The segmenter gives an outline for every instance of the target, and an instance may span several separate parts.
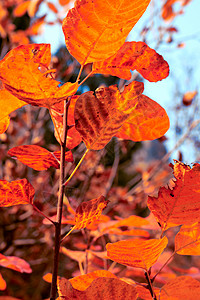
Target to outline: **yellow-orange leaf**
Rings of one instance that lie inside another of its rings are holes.
[[[146,9],[150,1],[151,0],[140,0],[136,1],[120,0],[110,0],[106,1],[98,0],[77,0],[74,7],[69,12],[63,23],[63,30],[65,37],[66,45],[70,53],[82,64],[93,62],[105,59],[115,54],[124,43],[128,34],[140,18]]]
[[[178,233],[175,238],[175,252],[181,255],[200,255],[200,223],[195,223],[191,225],[183,225]]]
[[[195,164],[193,168],[180,162],[176,161],[175,165],[173,166],[174,170],[174,175],[176,179],[175,185],[172,189],[163,187],[160,188],[158,195],[158,197],[149,197],[148,202],[148,206],[156,218],[163,230],[176,226],[184,224],[185,225],[193,224],[195,222],[200,222],[200,203],[199,199],[200,191],[200,164]]]
[[[88,149],[98,150],[103,148],[110,140],[114,136],[126,139],[131,139],[135,141],[148,140],[155,139],[163,135],[169,129],[169,119],[164,109],[154,101],[143,95],[141,95],[143,91],[143,83],[134,81],[127,86],[125,86],[124,91],[120,93],[116,85],[104,88],[100,88],[95,91],[95,95],[91,92],[87,92],[81,95],[76,102],[74,115],[76,128],[79,132]]]
[[[77,299],[82,300],[87,300],[85,299],[94,300],[101,299],[108,300],[106,299],[113,300],[124,300],[125,298],[128,300],[137,300],[137,292],[136,288],[128,284],[117,278],[113,278],[99,277],[92,281],[89,287],[83,291],[78,290],[73,288],[71,284],[67,279],[63,278],[58,278],[58,292],[60,299],[67,300]]]
[[[98,270],[84,275],[73,277],[75,278],[69,279],[69,280],[74,289],[76,289],[80,291],[82,291],[86,290],[95,279],[101,277],[113,278],[117,278],[115,275],[108,271],[104,270]]]
[[[19,180],[13,181],[9,183],[8,181],[4,180],[0,180],[0,207],[7,207],[15,205],[24,204],[32,204],[35,192],[33,187],[32,186],[27,180],[28,179],[23,179]]]
[[[73,229],[80,229],[84,228],[94,222],[98,220],[103,210],[107,205],[109,201],[104,199],[106,198],[103,196],[98,197],[100,198],[93,199],[89,201],[85,202],[83,202],[77,207],[75,217],[75,228]]]
[[[51,59],[50,44],[32,44],[30,45],[23,45],[11,50],[0,63],[0,78],[4,84],[5,88],[11,93],[19,99],[24,101],[30,104],[50,108],[54,104],[61,101],[74,94],[78,87],[78,83],[66,83],[59,88],[60,83],[52,78],[48,68]]]
[[[60,151],[52,152],[49,151],[39,146],[35,145],[25,145],[21,146],[15,147],[9,150],[8,153],[11,156],[15,156],[20,161],[24,164],[38,171],[45,170],[46,170],[52,166],[53,167],[57,169],[60,167]],[[65,160],[69,162],[73,162],[73,156],[70,150],[65,155]]]
[[[10,119],[8,115],[12,112],[21,107],[27,104],[26,102],[20,100],[14,96],[9,92],[5,89],[2,83],[0,83],[0,133],[4,133],[9,125]]]
[[[159,104],[148,97],[144,95],[141,95],[138,100],[138,103],[132,113],[127,120],[122,126],[116,136],[123,139],[130,139],[134,141],[154,140],[164,135],[168,130],[170,125],[168,116],[165,110]]]
[[[185,299],[190,300],[199,299],[200,291],[200,282],[193,278],[188,276],[181,276],[174,279],[166,284],[161,288],[160,299],[161,300],[178,300]]]
[[[114,261],[127,266],[136,267],[144,269],[147,271],[156,261],[167,245],[168,240],[165,236],[161,239],[155,239],[147,240],[137,239],[125,240],[114,243],[113,244],[109,243],[106,245],[108,258]]]
[[[6,286],[6,282],[3,278],[0,272],[0,290],[5,290],[7,285]],[[0,298],[1,300],[1,296]]]
[[[131,74],[130,70],[136,70],[146,79],[152,82],[156,82],[165,78],[169,75],[169,67],[168,63],[164,60],[162,56],[160,55],[154,50],[147,46],[147,44],[143,42],[126,42],[118,51],[115,55],[103,61],[95,62],[93,65],[93,73],[101,73],[119,77],[127,80],[131,79]]]
[[[22,273],[31,273],[32,271],[29,264],[24,260],[18,257],[14,256],[5,256],[1,254],[0,255],[0,265],[4,267],[9,268]]]
[[[29,6],[31,1],[24,1],[26,2],[22,1],[24,2],[19,3],[15,8],[13,11],[13,15],[16,17],[20,17],[24,15],[27,11],[28,7]]]

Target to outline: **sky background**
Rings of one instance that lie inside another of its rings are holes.
[[[179,31],[173,35],[173,42],[169,44],[166,43],[167,35],[163,43],[156,49],[158,53],[162,55],[168,63],[170,67],[170,74],[168,78],[160,82],[154,83],[144,80],[145,88],[144,94],[157,102],[165,108],[169,116],[171,124],[170,129],[166,135],[169,138],[166,144],[168,150],[171,150],[187,129],[187,127],[192,118],[198,119],[200,117],[198,109],[199,105],[199,98],[197,94],[194,105],[197,106],[194,113],[194,106],[187,108],[182,107],[181,113],[174,108],[182,104],[182,96],[185,92],[197,90],[199,93],[200,81],[200,20],[199,16],[200,10],[200,0],[192,0],[188,5],[183,8],[184,12],[182,15],[178,15],[171,23],[167,23],[162,20],[159,15],[153,17],[154,23],[153,29],[147,37],[147,44],[151,47],[155,49],[157,42],[157,24],[166,27],[173,26]],[[53,54],[58,48],[64,44],[64,36],[60,25],[54,25],[52,26],[45,26],[43,34],[37,37],[35,41],[39,43],[50,43]],[[160,0],[153,0],[145,13],[133,29],[128,38],[131,41],[137,41],[141,40],[140,33],[145,24],[152,24],[153,4],[160,5],[164,2]],[[200,155],[198,155],[193,143],[187,139],[179,149],[183,152],[184,162],[189,163],[200,160]],[[46,11],[46,4],[42,4],[38,14],[43,15]],[[49,12],[45,20],[49,21],[54,20],[54,15]],[[200,126],[194,133],[199,136],[200,130]],[[176,47],[180,43],[184,43],[184,47],[180,48]],[[58,0],[51,0],[55,5],[58,6]],[[172,157],[177,159],[177,151],[175,151]],[[179,1],[175,7],[179,10],[180,6]]]

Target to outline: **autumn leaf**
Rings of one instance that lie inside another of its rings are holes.
[[[31,273],[32,271],[29,264],[24,260],[18,257],[14,256],[5,256],[1,254],[0,255],[0,266],[1,266],[17,271],[21,273]]]
[[[0,207],[7,207],[15,205],[24,204],[32,204],[35,192],[34,189],[27,179],[22,179],[18,180],[9,182],[5,180],[0,180]]]
[[[119,77],[127,80],[131,80],[131,74],[130,70],[136,70],[146,79],[152,82],[156,82],[165,78],[169,75],[169,67],[168,63],[164,60],[162,56],[160,55],[154,50],[147,46],[147,44],[143,42],[125,42],[115,55],[105,60],[96,62],[93,65],[92,71],[95,73],[109,74],[110,75]]]
[[[108,271],[104,270],[96,270],[98,271],[91,272],[87,274],[79,276],[73,277],[75,278],[69,279],[69,280],[73,288],[79,290],[79,291],[83,291],[86,290],[95,279],[100,277],[113,278],[117,278],[115,275]]]
[[[20,100],[5,89],[1,81],[0,84],[0,133],[2,133],[6,131],[8,126],[9,126],[10,121],[9,114],[19,108],[27,104],[26,102]]]
[[[60,151],[51,152],[39,146],[35,145],[25,145],[21,146],[15,147],[9,150],[8,153],[11,156],[15,156],[20,161],[24,164],[32,168],[37,171],[46,170],[52,166],[53,167],[57,169],[60,167]],[[73,156],[70,150],[65,155],[65,161],[69,162],[73,162]]]
[[[176,300],[185,299],[190,300],[199,299],[200,291],[200,282],[195,279],[191,277],[187,276],[180,276],[165,284],[161,289],[160,296],[160,300]]]
[[[183,225],[178,233],[175,238],[175,250],[177,254],[184,255],[200,255],[200,223],[195,223],[191,225]]]
[[[28,7],[29,6],[31,1],[27,0],[29,1],[22,2],[17,5],[13,11],[13,15],[16,17],[20,17],[24,15],[27,11]]]
[[[74,115],[76,128],[79,132],[88,149],[98,150],[103,148],[110,140],[114,135],[124,139],[130,139],[136,141],[155,139],[163,135],[169,129],[169,119],[164,109],[154,101],[143,95],[141,95],[143,91],[143,83],[134,81],[127,86],[125,86],[124,91],[120,93],[116,85],[104,88],[100,88],[95,91],[95,95],[91,91],[83,94],[78,98],[76,102]]]
[[[161,239],[153,239],[149,240],[135,239],[125,240],[114,243],[109,243],[106,245],[107,253],[108,258],[114,261],[124,265],[134,267],[141,268],[147,271],[156,261],[167,245],[168,240],[165,236]]]
[[[66,145],[68,149],[72,149],[78,145],[79,145],[82,140],[82,139],[79,133],[76,129],[74,125],[75,125],[74,114],[74,110],[76,101],[78,98],[78,96],[72,96],[70,99],[70,103],[69,105],[67,119],[67,123],[69,127],[69,129],[67,133],[67,141]],[[63,116],[64,110],[63,103],[56,103],[51,109],[51,117],[55,127],[55,136],[58,142],[60,143],[63,139]]]
[[[84,300],[88,299],[93,300],[99,299],[120,300],[124,300],[125,295],[127,300],[133,300],[137,299],[137,293],[136,288],[128,284],[117,278],[113,278],[99,277],[92,281],[89,287],[83,291],[75,290],[68,279],[62,278],[58,278],[58,293],[60,297],[64,300],[68,300],[75,299]]]
[[[7,285],[6,286],[6,282],[3,278],[0,272],[0,290],[5,290]],[[1,296],[0,298],[1,300]]]
[[[193,168],[180,162],[175,161],[174,170],[174,175],[176,180],[174,183],[175,185],[172,189],[163,187],[159,189],[158,197],[148,197],[148,206],[154,215],[156,219],[160,224],[163,231],[168,229],[168,228],[180,225],[187,225],[192,224],[195,222],[200,222],[200,204],[199,200],[200,186],[200,164],[194,164]]]
[[[86,202],[83,202],[77,207],[75,215],[75,224],[72,228],[67,234],[64,238],[68,236],[73,230],[78,229],[82,229],[96,222],[100,217],[103,210],[107,205],[109,201],[104,199],[106,198],[103,196],[98,197],[100,198],[93,199]]]
[[[70,83],[68,82],[59,87],[60,83],[52,78],[51,74],[51,70],[47,70],[51,60],[50,44],[32,44],[30,45],[22,45],[11,50],[0,63],[0,78],[4,84],[5,88],[11,93],[19,99],[24,101],[29,104],[50,108],[52,105],[65,99],[69,96],[74,94],[78,87],[78,83]]]
[[[83,65],[90,62],[93,62],[105,59],[115,54],[124,43],[128,34],[140,18],[145,11],[150,1],[150,0],[129,1],[125,0],[110,0],[106,2],[99,0],[77,0],[75,3],[75,7],[70,10],[63,22],[63,33],[64,31],[66,45],[70,53]]]
[[[186,92],[183,96],[183,97],[182,101],[185,106],[187,106],[191,105],[193,100],[197,94],[197,91],[189,91],[191,92]]]

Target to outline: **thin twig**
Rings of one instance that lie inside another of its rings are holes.
[[[149,274],[148,270],[146,273],[145,271],[145,276],[147,280],[148,284],[149,290],[153,299],[156,300],[157,300],[157,298],[153,288],[152,282],[149,275]]]
[[[78,86],[80,87],[91,75],[93,75],[94,72],[92,70],[80,83]]]
[[[65,161],[66,143],[68,127],[67,126],[67,120],[68,108],[69,106],[67,101],[65,99],[64,103],[64,107],[63,128],[63,141],[61,144],[61,149],[60,170],[59,191],[57,210],[57,222],[55,222],[55,237],[54,258],[53,263],[52,282],[51,287],[50,300],[54,300],[56,299],[57,289],[57,279],[58,271],[59,255],[60,245],[61,227],[62,211],[63,203],[64,189],[65,167]]]
[[[44,217],[50,221],[51,223],[55,225],[55,222],[52,220],[41,211],[33,204],[34,205],[32,205],[34,209]]]

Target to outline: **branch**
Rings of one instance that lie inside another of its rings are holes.
[[[54,258],[53,263],[52,282],[51,287],[50,300],[54,300],[56,299],[57,289],[57,277],[58,273],[59,253],[60,247],[61,229],[62,209],[63,205],[64,189],[65,167],[65,160],[66,144],[68,127],[67,126],[67,118],[69,103],[65,99],[64,103],[64,107],[63,128],[63,141],[61,144],[61,149],[60,170],[59,191],[58,199],[57,212],[57,222],[55,222],[55,239]]]

